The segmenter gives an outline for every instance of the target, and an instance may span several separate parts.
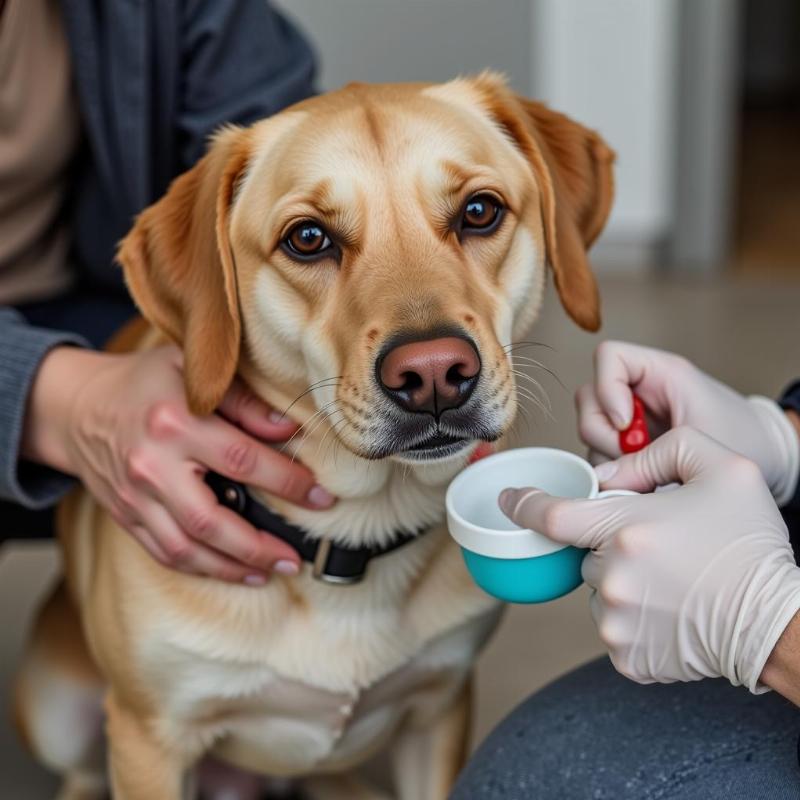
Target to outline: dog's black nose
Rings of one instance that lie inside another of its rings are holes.
[[[406,343],[393,348],[384,355],[378,367],[377,374],[382,391],[407,411],[433,414],[437,419],[444,411],[461,406],[468,400],[478,381],[481,369],[480,357],[474,346],[467,340],[457,337],[446,337]]]

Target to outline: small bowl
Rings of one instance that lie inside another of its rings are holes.
[[[551,448],[521,448],[491,455],[466,468],[449,486],[446,497],[448,527],[451,535],[461,546],[466,565],[475,582],[486,592],[504,601],[518,603],[539,603],[553,600],[572,591],[582,584],[581,566],[586,550],[556,543],[537,532],[519,528],[506,517],[498,506],[498,496],[505,487],[534,486],[557,496],[573,498],[593,498],[598,496],[598,482],[593,468],[583,459],[571,453]]]
[[[490,595],[507,602],[522,604],[543,603],[562,597],[582,584],[581,565],[587,551],[569,545],[556,552],[542,556],[519,559],[508,559],[486,556],[462,547],[462,553],[468,569],[477,585]]]

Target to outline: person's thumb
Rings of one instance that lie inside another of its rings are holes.
[[[731,451],[710,437],[692,428],[680,427],[669,431],[638,452],[599,465],[594,469],[603,489],[627,489],[642,493],[677,482],[685,484],[719,468],[734,455]]]
[[[501,509],[516,525],[542,534],[555,541],[583,548],[595,548],[600,546],[617,525],[619,515],[617,506],[623,498],[610,498],[606,500],[586,500],[555,497],[535,488],[508,488],[501,493],[498,500]]]

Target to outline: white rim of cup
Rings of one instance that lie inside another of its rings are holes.
[[[462,490],[465,483],[478,479],[482,471],[490,470],[500,461],[528,460],[533,454],[543,455],[569,461],[578,466],[589,476],[591,487],[587,499],[595,498],[598,494],[599,486],[595,471],[587,461],[573,453],[555,448],[539,447],[530,447],[503,451],[486,457],[467,467],[451,482],[446,494],[446,507],[449,531],[454,540],[466,549],[481,555],[506,559],[519,559],[547,555],[562,550],[566,545],[549,540],[541,534],[527,529],[498,530],[477,525],[464,518],[455,508],[455,495]]]

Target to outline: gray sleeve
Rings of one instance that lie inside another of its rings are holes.
[[[49,350],[58,345],[66,344],[88,346],[85,340],[75,334],[33,327],[27,324],[22,316],[12,309],[0,307],[0,499],[11,500],[33,509],[45,507],[55,502],[72,484],[72,478],[52,469],[20,460],[19,455],[20,441],[28,396],[39,365]]]

